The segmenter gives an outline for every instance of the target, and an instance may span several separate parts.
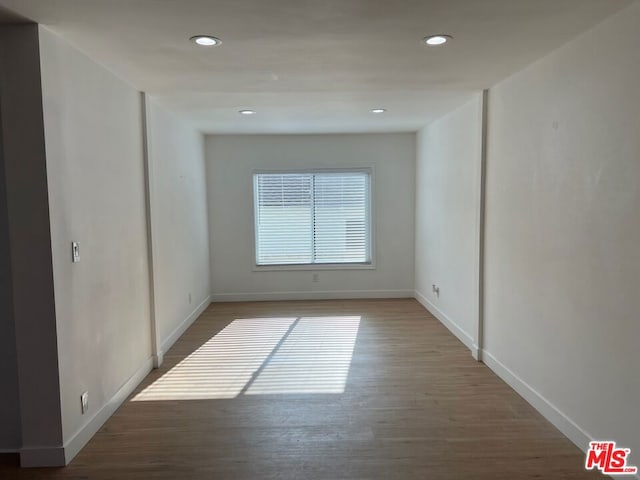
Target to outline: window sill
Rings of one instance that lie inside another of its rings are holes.
[[[305,264],[283,265],[254,265],[252,269],[254,272],[265,271],[327,271],[334,270],[332,271],[349,270],[375,270],[376,268],[373,263],[353,263],[349,264]]]

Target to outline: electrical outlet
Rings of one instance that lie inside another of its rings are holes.
[[[89,402],[88,391],[81,394],[81,412],[83,415],[88,412],[89,404]]]
[[[438,298],[439,296],[440,290],[438,286],[435,283],[434,285],[433,283],[432,288],[433,293],[435,293]]]
[[[319,275],[318,273],[314,273],[313,275],[313,279],[311,280],[315,283],[318,283],[319,281]]]

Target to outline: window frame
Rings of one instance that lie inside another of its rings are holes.
[[[374,183],[375,177],[373,165],[364,167],[342,168],[298,169],[254,169],[251,174],[252,190],[252,212],[253,248],[252,271],[307,271],[330,270],[376,270],[376,264],[374,199],[375,191]],[[366,220],[368,224],[367,237],[370,258],[370,262],[346,263],[315,263],[295,264],[261,265],[257,263],[258,257],[258,231],[256,210],[257,188],[256,175],[264,174],[340,174],[343,173],[366,173],[368,180],[367,187]]]

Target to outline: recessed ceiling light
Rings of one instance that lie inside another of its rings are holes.
[[[252,115],[256,114],[256,111],[246,109],[248,110],[240,110],[238,113],[242,115]]]
[[[439,35],[434,35],[426,37],[422,40],[428,45],[435,46],[442,45],[446,43],[453,38],[449,35],[437,34]]]
[[[385,113],[386,111],[386,109],[382,108],[375,108],[370,110],[371,113],[378,114]]]
[[[203,46],[217,46],[221,44],[221,40],[215,37],[207,35],[195,35],[189,39],[198,45]]]

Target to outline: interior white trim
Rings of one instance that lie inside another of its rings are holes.
[[[595,437],[587,432],[577,424],[566,414],[559,409],[486,350],[479,351],[472,338],[461,329],[422,294],[416,290],[415,298],[420,303],[442,323],[463,343],[470,349],[475,359],[480,358],[482,362],[520,395],[563,434],[585,453],[588,449],[589,442],[595,440]],[[640,474],[629,478],[640,479]]]
[[[160,368],[163,362],[164,356],[163,352],[159,350],[157,352],[153,353],[152,354],[152,358],[153,368],[155,369]]]
[[[207,296],[173,331],[167,338],[162,341],[160,351],[157,353],[161,364],[163,356],[194,322],[206,309],[211,304],[211,296]]]
[[[275,265],[253,265],[252,271],[256,272],[277,271],[328,271],[351,270],[375,270],[376,266],[372,263],[354,263],[332,264],[315,264],[312,263],[308,264]]]
[[[66,442],[63,448],[64,456],[64,461],[62,465],[69,464],[72,460],[86,444],[98,431],[102,426],[115,412],[146,376],[153,369],[153,361],[150,356],[131,377],[126,381],[109,401],[99,410],[95,414],[91,419]]]
[[[156,313],[156,305],[157,305],[155,293],[157,289],[157,279],[154,271],[154,267],[157,263],[154,241],[153,226],[155,224],[154,217],[154,195],[153,168],[151,160],[151,144],[149,124],[150,116],[148,98],[146,92],[140,92],[140,102],[141,108],[143,152],[144,170],[145,196],[146,225],[147,237],[148,263],[149,292],[150,308],[150,336],[151,340],[153,364],[154,368],[159,368],[163,361],[163,356],[158,335],[158,329]]]
[[[376,220],[374,208],[375,202],[375,165],[371,164],[366,166],[350,168],[280,169],[256,169],[252,170],[253,188],[252,210],[253,226],[253,248],[254,262],[252,268],[253,272],[266,271],[287,271],[346,270],[376,270]],[[256,208],[257,198],[257,192],[256,175],[265,174],[285,174],[295,173],[306,174],[341,173],[367,173],[367,198],[366,221],[368,226],[367,233],[367,238],[369,258],[368,262],[354,263],[340,263],[324,264],[320,263],[277,265],[263,265],[257,264],[258,256],[258,232]]]
[[[176,328],[162,344],[162,349],[157,356],[151,356],[141,366],[122,386],[110,400],[79,430],[63,446],[50,448],[20,448],[20,462],[23,467],[42,467],[63,466],[69,463],[98,431],[102,426],[116,411],[147,375],[158,361],[162,361],[163,352],[169,349],[173,344],[200,315],[210,304],[210,298],[208,295],[181,324]]]
[[[446,327],[471,351],[472,355],[475,359],[478,359],[478,348],[473,339],[468,333],[461,329],[458,325],[439,309],[421,293],[415,290],[414,295],[416,300],[434,316]]]
[[[576,445],[583,451],[587,451],[589,442],[595,439],[548,400],[496,358],[486,350],[482,350],[482,361],[506,383],[520,395]]]
[[[487,351],[483,350],[481,353],[482,362],[486,365],[508,385],[512,388],[581,450],[586,453],[588,449],[589,442],[597,439],[578,425],[566,414],[560,410],[548,400]],[[633,478],[640,480],[640,474],[628,475],[624,478]]]
[[[212,302],[260,301],[297,300],[319,300],[342,299],[364,299],[387,298],[413,298],[413,290],[360,290],[342,291],[310,291],[288,292],[270,292],[248,293],[216,293],[211,295]]]
[[[476,348],[473,356],[476,360],[481,361],[484,338],[484,298],[485,247],[486,201],[486,190],[488,143],[488,122],[489,100],[489,90],[485,89],[482,93],[481,102],[480,120],[481,132],[481,150],[479,176],[477,184],[478,192],[477,191],[478,200],[476,214],[476,239],[475,262],[476,276],[474,280],[476,284],[476,304],[477,308],[476,313],[475,340]]]

